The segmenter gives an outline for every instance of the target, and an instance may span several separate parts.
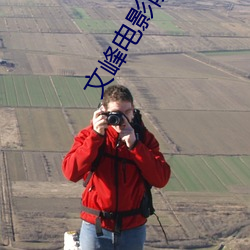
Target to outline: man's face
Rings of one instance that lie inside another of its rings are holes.
[[[134,109],[132,103],[127,101],[116,101],[114,102],[109,102],[107,107],[107,111],[111,112],[112,111],[119,111],[126,115],[127,119],[128,117],[129,122],[131,122],[133,118],[133,111]],[[112,126],[119,134],[121,131],[121,130],[126,128],[126,125],[124,121],[121,125]],[[125,117],[124,119],[126,119]]]

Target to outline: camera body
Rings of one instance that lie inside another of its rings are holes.
[[[107,117],[108,125],[121,125],[123,122],[123,113],[119,111],[115,111],[111,112],[103,112],[102,115],[106,115]]]

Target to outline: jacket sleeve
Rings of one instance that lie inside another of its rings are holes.
[[[133,157],[143,176],[148,182],[150,185],[160,188],[164,187],[168,182],[170,177],[171,171],[170,167],[165,160],[163,154],[159,150],[159,143],[155,138],[153,134],[146,130],[144,142],[139,141],[136,145],[131,151]]]
[[[69,180],[76,182],[83,178],[85,174],[89,171],[94,160],[97,156],[99,147],[101,146],[104,141],[105,137],[100,135],[94,131],[90,126],[88,129],[84,129],[75,137],[74,142],[70,150],[66,155],[62,163],[62,170],[65,177]]]

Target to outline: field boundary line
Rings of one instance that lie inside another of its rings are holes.
[[[188,190],[186,186],[185,187],[184,183],[181,182],[181,181],[175,172],[173,168],[171,168],[171,173],[172,171],[175,177],[182,187],[183,187],[184,191],[188,192]]]
[[[200,157],[205,164],[215,176],[219,181],[225,188],[227,191],[228,189],[226,185],[215,172],[210,166],[205,159],[201,156]]]
[[[240,161],[244,164],[247,168],[248,169],[250,170],[250,165],[249,165],[239,156]]]
[[[76,101],[74,97],[74,94],[72,92],[72,88],[69,87],[70,83],[69,85],[68,78],[67,77],[63,77],[63,79],[67,87],[68,93],[69,91],[71,98],[72,96],[73,102],[75,107],[77,107],[77,105]]]
[[[24,151],[20,152],[21,154],[22,159],[23,163],[23,166],[25,175],[26,181],[29,181],[28,170],[27,163],[25,158]]]
[[[146,110],[141,110],[142,112],[149,120],[154,129],[158,132],[166,143],[171,146],[172,150],[172,152],[176,154],[180,153],[180,149],[178,145],[167,135],[169,134],[162,132],[164,131],[156,118],[151,115],[150,113],[145,111]],[[158,125],[155,125],[156,124]]]
[[[76,135],[76,133],[73,126],[72,122],[70,120],[69,116],[66,111],[65,108],[60,109],[62,110],[62,113],[69,129],[71,134],[74,136]]]
[[[57,90],[54,84],[53,80],[51,76],[49,76],[49,78],[51,82],[52,86],[54,89],[56,94],[59,101],[60,106],[62,109],[63,106],[58,94]]]
[[[224,157],[220,157],[220,158],[223,163],[229,170],[232,174],[232,175],[238,179],[243,186],[245,186],[244,181],[240,180],[242,179],[236,174],[238,173],[234,173],[236,172],[227,164],[223,158]]]
[[[2,78],[3,82],[4,93],[6,100],[6,104],[8,105],[9,104],[8,100],[7,91],[6,89],[4,77]]]
[[[239,79],[243,80],[247,82],[249,82],[249,79],[240,75],[236,73],[233,73],[226,69],[222,69],[222,67],[216,66],[212,64],[210,64],[201,60],[201,58],[196,58],[193,56],[187,53],[183,53],[183,55],[196,61],[204,64],[219,71],[223,72],[232,76]],[[200,53],[196,53],[199,54],[200,56]],[[211,58],[210,61],[212,61]]]
[[[202,187],[206,190],[205,191],[209,192],[210,191],[208,187],[202,183],[202,182],[193,169],[191,165],[190,167],[190,163],[187,162],[186,164],[188,168],[190,171],[191,172],[192,172],[194,177],[197,179],[201,186]]]
[[[89,107],[91,107],[91,104],[89,100],[88,95],[86,95],[86,90],[85,92],[81,85],[79,78],[76,78],[77,82],[81,89],[83,93],[83,94],[85,97],[88,103]]]
[[[1,178],[1,182],[2,202],[2,206],[3,217],[2,217],[4,221],[3,222],[3,238],[7,238],[8,245],[12,247],[12,242],[15,241],[14,227],[13,224],[13,209],[11,192],[11,188],[10,186],[11,184],[9,176],[8,170],[5,153],[3,151],[2,154],[2,158],[3,164],[0,165]]]
[[[16,96],[17,105],[19,106],[19,102],[18,93],[17,91],[15,82],[13,76],[11,75],[12,82],[14,87],[15,96]]]
[[[249,154],[234,154],[236,155],[228,154],[230,155],[224,154],[204,154],[198,153],[200,154],[196,154],[174,153],[167,152],[163,154],[165,155],[174,156],[190,156],[194,157],[203,156],[213,156],[224,157],[235,157],[246,156],[250,156]],[[12,151],[21,152],[19,151],[28,152],[44,152],[61,153],[59,152],[65,153],[66,151],[59,150],[59,151],[54,150],[50,151],[44,150],[31,150],[15,149],[5,148],[1,150],[4,151]],[[26,109],[31,109],[26,107],[21,107],[21,109],[25,108]],[[37,109],[39,109],[39,107],[34,108]],[[65,108],[66,111],[69,108]],[[63,109],[61,108],[55,108],[58,109]],[[19,106],[17,109],[20,108]],[[51,109],[53,109],[52,107]]]
[[[179,219],[177,214],[173,208],[170,201],[166,198],[168,197],[165,197],[161,190],[159,190],[160,195],[161,195],[163,201],[164,199],[165,203],[166,204],[169,206],[165,208],[168,209],[169,207],[169,211],[173,214],[173,216],[178,224],[179,224],[180,228],[182,229],[185,236],[189,238],[189,235],[187,231],[184,227],[180,220]]]
[[[74,19],[71,18],[72,23],[74,24],[80,33],[81,35],[83,32],[83,31],[77,24]]]
[[[60,104],[61,108],[60,108],[62,111],[62,113],[66,122],[70,132],[73,136],[75,135],[75,131],[72,124],[70,123],[68,114],[67,113],[65,109],[62,104],[61,100],[60,99],[57,91],[52,78],[53,77],[49,76],[51,83],[54,89]],[[50,150],[49,152],[51,152]]]
[[[11,75],[11,80],[13,84],[15,96],[15,99],[18,107],[18,101],[16,89],[15,84],[13,80],[13,75]],[[5,79],[6,79],[6,78],[5,77]]]
[[[228,112],[237,113],[235,112],[240,113],[248,113],[250,112],[249,108],[248,110],[229,110],[213,109],[181,109],[165,108],[160,108],[156,110],[158,110],[170,111],[181,112],[215,112],[230,113]],[[150,110],[154,110],[156,109],[149,109],[150,112]]]
[[[39,84],[41,87],[42,92],[45,100],[46,102],[46,106],[49,106],[49,103],[46,96],[43,85],[40,79],[40,78],[39,74],[37,77],[39,82]]]
[[[30,105],[32,108],[32,103],[30,94],[27,84],[25,76],[23,76],[25,88],[26,88],[27,93],[29,100]]]

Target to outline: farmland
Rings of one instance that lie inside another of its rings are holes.
[[[87,78],[75,77],[51,76],[4,76],[0,78],[1,99],[0,97],[1,106],[20,107],[96,107],[96,101],[101,95],[101,90],[97,88],[95,89],[86,88],[86,90],[83,90],[87,82]],[[97,80],[93,85],[98,85]]]
[[[217,249],[223,244],[235,250],[249,249],[250,165],[250,94],[249,65],[250,53],[249,2],[236,0],[231,3],[224,1],[171,1],[162,2],[162,8],[153,7],[153,16],[138,45],[130,44],[126,61],[116,75],[114,83],[124,84],[130,88],[135,98],[135,106],[141,109],[146,126],[154,133],[159,142],[162,153],[171,166],[172,174],[169,184],[161,190],[153,188],[155,208],[167,233],[169,244],[165,242],[158,222],[154,216],[149,217],[146,250],[161,248],[166,249]],[[87,82],[85,75],[90,75],[96,67],[101,67],[97,60],[105,60],[103,52],[112,44],[115,33],[123,23],[129,24],[125,18],[131,6],[136,8],[134,1],[40,0],[0,0],[0,58],[15,64],[11,69],[4,65],[0,65],[0,231],[0,248],[11,247],[29,250],[62,248],[64,231],[79,229],[79,203],[83,184],[67,182],[61,172],[61,161],[73,142],[73,137],[79,130],[88,125],[100,100],[101,88],[88,87],[83,90]],[[109,81],[113,76],[101,70],[103,82]],[[98,86],[100,81],[95,77],[92,84]],[[131,25],[136,31],[140,27]]]
[[[234,157],[230,156],[207,156],[203,155],[201,156],[177,156],[169,159],[169,162],[174,166],[173,171],[173,175],[167,190],[176,191],[186,191],[190,192],[194,191],[203,192],[227,192],[235,190],[239,188],[243,188],[247,186],[249,179],[249,160],[250,160],[249,156]]]

